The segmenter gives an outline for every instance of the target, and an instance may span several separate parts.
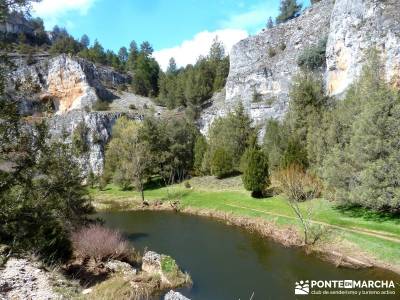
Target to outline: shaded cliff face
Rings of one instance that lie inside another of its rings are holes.
[[[90,109],[95,102],[100,99],[105,100],[111,99],[115,96],[110,92],[108,88],[115,88],[119,85],[128,83],[130,79],[127,75],[120,74],[109,68],[97,66],[85,60],[63,54],[53,58],[49,58],[41,57],[38,62],[30,65],[25,63],[20,59],[15,59],[16,69],[10,74],[8,83],[9,89],[17,91],[18,95],[21,99],[23,111],[27,114],[31,113],[33,104],[39,102],[51,102],[54,107],[56,114],[61,114],[78,109]]]
[[[307,10],[299,17],[241,41],[233,47],[230,56],[230,70],[226,86],[226,96],[224,100],[214,101],[214,104],[203,111],[200,120],[202,132],[206,133],[210,125],[216,116],[220,116],[233,109],[241,101],[255,123],[263,126],[267,118],[281,119],[287,111],[289,99],[289,91],[293,77],[299,70],[297,62],[304,49],[312,45],[316,45],[322,38],[328,38],[327,47],[326,70],[321,70],[321,74],[324,78],[327,94],[333,96],[341,96],[358,77],[366,59],[368,50],[372,47],[376,47],[381,50],[383,61],[385,65],[387,80],[400,87],[400,0],[323,0]]]

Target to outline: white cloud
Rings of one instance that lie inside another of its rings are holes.
[[[32,9],[33,15],[43,18],[47,27],[50,28],[57,24],[59,18],[69,12],[74,11],[80,13],[81,15],[85,15],[91,7],[96,0],[44,0],[40,2],[32,4]]]
[[[221,28],[234,28],[245,29],[251,32],[257,31],[264,27],[270,15],[271,16],[275,16],[277,12],[277,7],[271,3],[264,2],[257,5],[252,6],[248,11],[231,15],[226,19],[220,22]]]
[[[206,31],[198,33],[190,40],[186,40],[177,46],[160,50],[154,52],[154,56],[164,70],[167,68],[170,58],[174,57],[178,66],[185,66],[188,64],[194,64],[199,56],[205,56],[207,55],[213,40],[217,35],[219,40],[223,43],[227,52],[229,53],[233,45],[239,41],[247,37],[248,35],[247,31],[238,29],[223,29],[212,32]]]

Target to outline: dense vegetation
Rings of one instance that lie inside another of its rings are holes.
[[[156,119],[149,117],[141,125],[136,121],[121,117],[113,128],[114,134],[106,152],[106,169],[103,178],[106,182],[112,181],[124,189],[134,186],[137,190],[142,191],[145,183],[153,176],[159,176],[164,184],[170,184],[185,179],[193,169],[194,157],[194,150],[196,138],[199,134],[197,128],[190,122],[184,118],[177,117],[166,120]]]
[[[221,90],[225,85],[229,70],[229,59],[225,54],[224,47],[221,42],[215,39],[210,49],[208,56],[199,58],[195,65],[189,65],[184,68],[177,69],[175,62],[172,58],[165,74],[161,72],[159,82],[160,92],[158,98],[159,103],[173,109],[178,106],[197,106],[210,99],[214,92]]]
[[[23,54],[28,54],[27,60],[28,64],[34,62],[33,54],[42,51],[55,55],[63,53],[75,55],[95,63],[112,67],[118,71],[132,74],[135,79],[131,82],[130,90],[139,95],[154,98],[159,104],[172,109],[180,106],[189,107],[194,117],[200,105],[211,97],[213,93],[224,88],[229,69],[229,57],[225,55],[224,45],[216,38],[211,47],[209,53],[206,57],[199,57],[195,64],[180,68],[177,67],[174,58],[171,58],[169,66],[165,72],[161,70],[159,65],[153,56],[154,50],[149,42],[145,41],[138,47],[137,43],[133,40],[128,47],[121,47],[117,53],[105,49],[96,38],[91,46],[90,38],[85,34],[78,40],[68,33],[66,29],[55,25],[48,36],[44,28],[43,21],[39,18],[29,18],[25,20],[35,28],[33,34],[10,35],[2,39],[14,45],[14,50]],[[23,14],[13,13],[22,18],[26,18]]]
[[[41,123],[28,127],[18,112],[17,103],[10,99],[5,90],[4,81],[9,64],[3,55],[0,73],[0,207],[0,242],[9,244],[14,252],[19,251],[30,251],[39,255],[48,261],[67,259],[71,253],[70,231],[84,220],[84,215],[91,211],[90,199],[85,188],[82,184],[81,170],[72,156],[70,147],[60,142],[50,143],[46,123]],[[9,10],[14,4],[19,7],[27,5],[30,1],[10,1],[2,3],[0,16],[2,21]]]
[[[399,186],[395,175],[398,171],[398,165],[395,158],[398,154],[396,147],[398,140],[395,133],[399,129],[398,109],[400,98],[399,92],[385,82],[385,75],[377,51],[371,51],[369,62],[364,68],[360,78],[347,93],[344,101],[334,102],[325,96],[322,80],[306,70],[295,78],[290,95],[291,100],[288,114],[282,122],[268,121],[263,148],[269,159],[270,167],[277,170],[294,163],[307,169],[322,178],[330,196],[344,204],[351,205],[360,205],[372,209],[398,212],[400,208],[400,200],[398,196]]]
[[[313,72],[313,68],[304,67],[294,78],[290,92],[290,101],[288,113],[282,121],[272,120],[267,121],[263,143],[259,146],[256,141],[258,130],[252,126],[252,122],[240,103],[233,112],[214,121],[206,138],[200,136],[191,121],[185,119],[162,121],[148,118],[138,130],[138,138],[146,143],[148,159],[152,164],[150,172],[146,175],[148,179],[155,175],[161,176],[168,183],[182,180],[191,174],[204,175],[214,175],[219,179],[241,172],[245,188],[252,191],[254,196],[264,194],[270,183],[270,174],[279,183],[285,193],[295,195],[299,202],[321,194],[322,186],[326,197],[330,197],[346,205],[358,205],[381,211],[398,212],[400,208],[399,187],[396,178],[399,166],[396,160],[398,140],[396,134],[399,128],[399,93],[384,81],[385,76],[377,51],[371,51],[369,62],[364,68],[360,78],[349,91],[343,101],[334,101],[326,96],[322,78]],[[114,179],[117,183],[118,172],[114,172]]]

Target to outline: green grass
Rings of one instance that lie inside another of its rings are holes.
[[[263,199],[255,199],[251,197],[249,192],[245,191],[240,183],[240,177],[223,180],[219,180],[208,177],[190,179],[191,189],[184,188],[184,184],[175,185],[167,188],[163,187],[153,187],[145,192],[145,199],[150,200],[166,200],[179,199],[182,208],[215,210],[247,217],[259,217],[274,222],[279,226],[300,225],[284,196],[279,196]],[[400,219],[389,215],[385,215],[358,208],[346,208],[340,207],[324,199],[315,199],[300,204],[302,211],[312,210],[311,219],[316,222],[321,222],[340,227],[334,229],[345,241],[350,242],[371,255],[385,262],[398,264],[400,260],[400,243],[388,240],[388,238],[400,240]],[[121,191],[118,187],[111,185],[104,191],[90,190],[96,204],[124,203],[123,208],[128,209],[140,203],[140,194],[134,191]]]

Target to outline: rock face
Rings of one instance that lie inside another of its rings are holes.
[[[368,50],[372,47],[376,47],[381,52],[385,68],[387,79],[400,87],[400,2],[397,0],[388,0],[384,1],[376,0],[337,0],[334,7],[331,18],[330,32],[327,47],[327,77],[326,85],[329,95],[340,95],[349,87],[359,75],[366,58]]]
[[[385,65],[387,80],[400,87],[400,0],[323,0],[304,11],[300,17],[279,25],[243,40],[236,44],[232,49],[230,56],[230,70],[226,86],[226,97],[222,100],[214,101],[213,105],[204,110],[200,119],[200,125],[203,133],[206,133],[214,118],[225,114],[236,106],[241,101],[256,124],[264,125],[266,119],[271,118],[279,119],[283,117],[288,107],[290,85],[293,77],[299,70],[297,61],[304,49],[317,44],[322,38],[328,38],[326,53],[326,70],[322,70],[321,74],[324,78],[327,91],[330,96],[339,96],[344,93],[359,75],[368,49],[375,47],[381,50],[382,57]]]
[[[0,32],[3,32],[7,34],[20,34],[18,33],[32,34],[34,33],[34,29],[28,21],[20,14],[16,12],[14,12],[9,15],[5,22],[1,22],[0,25]]]
[[[28,114],[34,112],[34,108],[37,103],[49,103],[58,115],[76,109],[90,109],[97,100],[109,100],[115,97],[107,88],[115,88],[119,85],[128,83],[130,79],[127,75],[123,75],[116,72],[109,68],[95,65],[82,59],[63,54],[53,58],[47,58],[41,57],[35,64],[26,64],[23,59],[14,59],[14,63],[18,67],[9,75],[8,90],[16,90],[21,100],[23,111]]]
[[[88,112],[76,110],[65,114],[60,115],[56,115],[48,120],[50,133],[53,138],[63,138],[63,134],[67,136],[64,142],[71,143],[74,132],[79,125],[79,124],[83,123],[87,130],[85,141],[89,149],[86,153],[82,153],[79,159],[85,176],[91,169],[94,174],[100,175],[103,170],[104,162],[105,146],[111,137],[112,131],[112,127],[118,118],[125,116],[131,119],[142,120],[144,116],[133,113],[113,112]]]

